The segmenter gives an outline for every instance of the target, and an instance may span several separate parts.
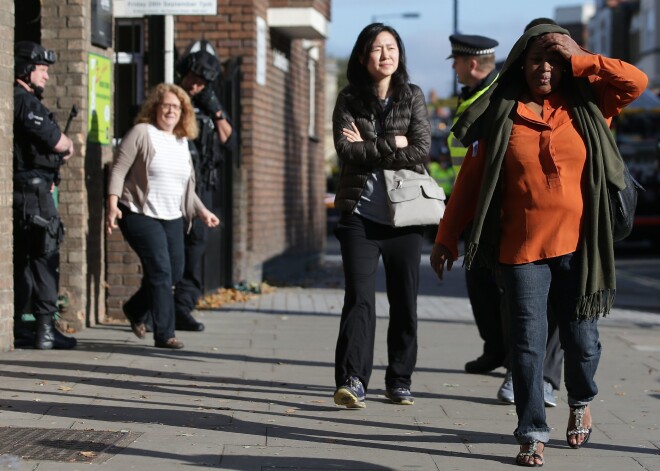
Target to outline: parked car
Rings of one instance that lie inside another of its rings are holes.
[[[628,167],[632,176],[644,187],[644,191],[639,191],[633,231],[629,239],[645,239],[651,241],[655,246],[660,248],[660,98],[647,90],[643,95],[625,109],[620,116],[615,129],[617,141],[620,152]]]

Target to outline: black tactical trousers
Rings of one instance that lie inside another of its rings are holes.
[[[175,314],[178,319],[189,314],[196,306],[198,300],[203,293],[203,260],[209,236],[209,228],[199,218],[195,218],[190,232],[185,235],[184,242],[185,262],[183,275],[179,282],[175,286],[174,298],[175,306]],[[197,193],[203,203],[207,208],[211,208],[212,198],[212,193],[209,191],[202,190]]]
[[[208,238],[209,228],[200,220],[196,218],[193,222],[192,230],[185,237],[185,263],[183,276],[180,281],[176,284],[174,296],[176,317],[179,318],[188,314],[195,308],[198,300],[203,293],[203,260]]]
[[[13,212],[14,221],[13,234],[14,252],[13,256],[14,270],[14,318],[19,321],[22,314],[27,312],[36,315],[54,314],[57,310],[57,304],[59,277],[59,248],[47,240],[46,229],[34,223],[35,215],[48,222],[58,216],[49,185],[41,179],[33,179],[33,183],[14,183]]]

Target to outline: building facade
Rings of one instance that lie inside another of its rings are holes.
[[[639,53],[637,65],[646,72],[650,80],[649,87],[657,96],[660,92],[660,0],[641,0],[639,9],[638,22],[639,33],[638,35]]]
[[[104,233],[105,188],[114,145],[128,127],[149,86],[163,80],[172,61],[194,40],[207,39],[217,49],[229,79],[223,97],[238,134],[238,147],[227,166],[217,210],[222,210],[224,232],[211,241],[207,288],[287,277],[288,272],[302,270],[319,262],[325,239],[325,182],[323,145],[325,44],[330,13],[330,0],[218,0],[216,14],[177,16],[113,17],[108,0],[73,0],[17,1],[0,0],[3,7],[0,25],[5,40],[0,47],[0,86],[5,90],[0,120],[3,144],[0,149],[3,185],[0,194],[5,201],[1,210],[9,219],[11,214],[13,39],[29,39],[57,52],[57,63],[52,66],[44,100],[63,126],[73,104],[79,111],[68,132],[75,144],[75,154],[65,166],[58,196],[60,213],[68,231],[61,250],[60,281],[63,325],[76,330],[101,322],[123,319],[121,303],[138,287],[141,275],[138,261],[117,232],[107,239]],[[0,290],[4,308],[0,309],[0,351],[12,349],[13,301],[12,234],[10,224],[0,229],[0,274],[4,275]],[[219,275],[215,262],[221,263],[225,272]]]
[[[601,0],[596,3],[596,10],[588,25],[589,36],[588,47],[594,51],[633,63],[642,69],[649,77],[649,88],[657,95],[660,91],[660,36],[658,32],[660,25],[660,0]]]

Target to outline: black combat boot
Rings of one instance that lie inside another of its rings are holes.
[[[25,322],[20,317],[14,319],[14,348],[33,348],[35,341],[35,322]]]
[[[51,350],[54,346],[54,337],[53,314],[47,314],[45,315],[36,315],[36,333],[34,347],[36,349]]]
[[[195,331],[199,332],[203,331],[205,327],[203,323],[197,321],[190,313],[186,312],[176,312],[175,323],[175,329],[181,331]]]
[[[66,336],[60,332],[57,328],[53,328],[54,338],[53,349],[61,349],[66,350],[75,348],[77,344],[77,339],[73,337]]]

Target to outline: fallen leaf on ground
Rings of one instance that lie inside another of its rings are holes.
[[[226,304],[245,302],[257,298],[260,293],[261,294],[268,294],[276,291],[277,290],[266,283],[261,283],[259,286],[249,290],[230,288],[220,288],[213,293],[206,295],[199,299],[196,308],[200,310],[207,309],[216,309]],[[258,290],[259,294],[255,292]]]

